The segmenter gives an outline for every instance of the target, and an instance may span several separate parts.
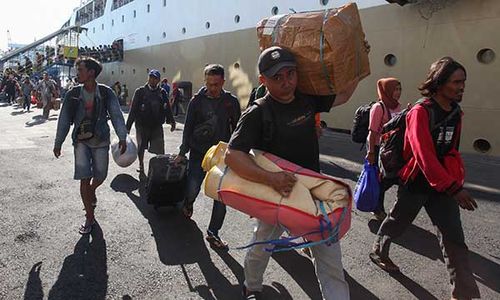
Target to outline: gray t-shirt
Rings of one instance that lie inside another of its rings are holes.
[[[94,108],[96,94],[97,96],[99,92],[97,86],[95,93],[90,93],[82,87],[82,98],[84,102],[85,112],[85,119],[92,120],[94,112],[96,114],[98,109]],[[98,137],[94,135],[93,137],[87,140],[80,141],[89,147],[94,148],[106,147],[109,146],[110,142],[109,140],[102,140]],[[99,94],[100,101],[105,101],[100,96]]]

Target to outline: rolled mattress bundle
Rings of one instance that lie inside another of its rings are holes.
[[[351,217],[352,194],[348,185],[336,179],[301,167],[271,154],[257,150],[251,150],[252,159],[261,167],[272,172],[288,171],[294,173],[298,180],[289,196],[285,199],[271,187],[241,178],[223,163],[227,144],[221,142],[209,150],[205,156],[202,165],[207,173],[203,185],[205,195],[269,224],[284,226],[291,236],[302,236],[308,241],[320,241],[328,238],[332,241],[336,241],[343,237],[350,227]]]

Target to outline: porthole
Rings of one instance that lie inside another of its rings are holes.
[[[124,18],[125,18],[123,14],[121,18],[122,23],[124,23]]]
[[[121,74],[123,75],[124,74],[124,70],[121,70]]]
[[[136,18],[137,14],[136,15],[136,10],[134,10],[133,13],[133,17]]]
[[[278,7],[274,6],[276,7],[273,7],[271,11],[272,15],[276,15],[280,12],[279,11]]]
[[[147,42],[151,41],[150,40],[150,37],[148,35],[146,38]]]
[[[136,70],[135,69],[132,70],[133,72],[134,75],[136,72]]]
[[[162,69],[163,74],[164,73],[166,73],[166,68],[164,66]]]
[[[320,0],[320,4],[324,6],[326,6],[329,2],[329,0]]]
[[[384,62],[386,66],[392,66],[396,65],[397,61],[397,60],[396,56],[392,54],[389,54],[385,56],[384,61]]]
[[[187,30],[186,29],[184,26],[182,29],[182,34],[185,34]]]
[[[473,143],[473,147],[477,152],[482,153],[488,153],[491,149],[491,144],[485,139],[476,139]]]
[[[150,69],[148,68],[146,68],[146,73],[149,74]]]
[[[239,69],[240,68],[240,64],[237,62],[235,63],[233,64],[235,65],[233,65],[235,69]]]
[[[163,32],[162,37],[165,38],[166,38],[166,32]]]
[[[167,4],[167,0],[163,0],[163,5],[165,8]]]
[[[237,15],[234,17],[234,22],[237,23],[241,22],[240,21],[240,17],[241,16]]]
[[[494,61],[496,56],[495,52],[491,49],[487,48],[484,48],[479,51],[477,55],[477,60],[481,63],[485,64],[489,64],[493,62]]]
[[[205,25],[206,29],[209,29],[211,24],[209,23],[211,22],[206,22]]]
[[[147,4],[147,11],[149,14],[150,10],[150,4]]]
[[[111,75],[114,75],[114,71],[111,71]]]

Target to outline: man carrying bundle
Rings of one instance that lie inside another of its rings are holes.
[[[319,152],[318,137],[315,130],[315,113],[329,111],[331,107],[347,102],[356,88],[358,81],[354,81],[340,94],[329,96],[308,96],[297,91],[297,65],[294,55],[286,49],[279,47],[270,47],[262,52],[258,60],[259,80],[268,90],[267,94],[244,112],[230,140],[225,160],[226,164],[242,178],[270,186],[284,197],[283,202],[287,200],[297,180],[293,174],[285,171],[277,173],[267,171],[257,165],[247,153],[252,149],[259,149],[273,154],[305,168],[319,172]],[[313,261],[324,299],[349,299],[349,287],[344,277],[341,256],[340,243],[323,244],[312,247]],[[259,295],[262,290],[263,275],[267,266],[271,253],[265,250],[269,245],[255,245],[248,251],[244,265],[245,280],[243,288],[244,296],[250,299]],[[258,221],[252,242],[279,238],[284,230],[280,227]],[[272,116],[272,122],[266,122],[266,116]]]

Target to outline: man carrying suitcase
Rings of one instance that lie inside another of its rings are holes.
[[[176,161],[178,163],[185,159],[186,153],[190,152],[188,165],[187,194],[183,211],[184,215],[189,218],[192,216],[194,202],[200,192],[200,188],[205,175],[201,165],[204,155],[209,148],[221,141],[227,142],[235,128],[241,113],[238,99],[223,89],[224,79],[224,67],[215,63],[204,68],[205,86],[201,88],[188,105],[185,121],[182,143]],[[227,211],[225,205],[218,201],[214,201],[211,219],[207,232],[207,240],[214,248],[227,249],[227,244],[219,238],[218,233],[222,226]]]
[[[163,123],[167,123],[171,125],[171,131],[173,132],[177,126],[170,107],[167,92],[159,86],[160,80],[160,72],[157,70],[150,70],[148,81],[144,86],[138,88],[134,94],[130,111],[126,125],[128,133],[135,121],[136,134],[138,149],[139,168],[137,171],[144,174],[144,153],[147,148],[150,153],[161,154],[165,154]]]

